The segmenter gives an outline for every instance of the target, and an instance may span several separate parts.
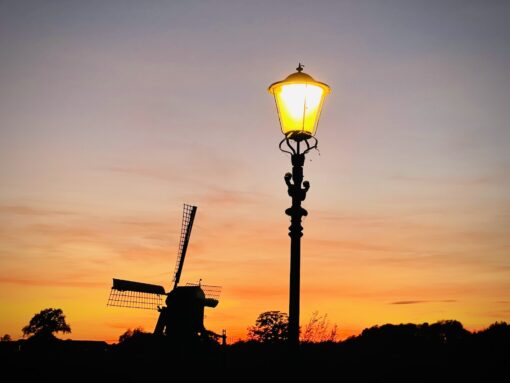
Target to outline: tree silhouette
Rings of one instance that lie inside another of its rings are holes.
[[[12,341],[12,337],[8,334],[4,334],[6,335],[3,335],[0,339],[1,342],[5,342]]]
[[[279,311],[267,311],[269,312],[264,312],[259,315],[254,326],[248,328],[248,339],[264,343],[278,343],[285,342],[288,338],[288,315]]]
[[[459,321],[453,320],[441,320],[429,326],[430,330],[440,342],[450,344],[459,342],[467,338],[470,334],[463,326]]]
[[[143,328],[139,327],[138,327],[134,329],[133,330],[129,329],[124,332],[119,338],[119,343],[124,343],[138,337],[143,336],[150,333],[148,333],[144,332]]]
[[[22,328],[23,336],[32,335],[38,338],[49,339],[56,337],[52,334],[56,332],[70,333],[71,329],[65,320],[65,316],[61,309],[47,308],[38,313],[33,316],[28,325]]]
[[[510,343],[510,324],[503,321],[501,322],[496,322],[492,324],[486,329],[477,333],[484,337],[489,339],[491,338],[495,340],[501,341],[505,340],[506,342]]]

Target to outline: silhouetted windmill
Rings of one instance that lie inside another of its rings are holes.
[[[172,290],[166,293],[163,286],[124,280],[114,279],[107,305],[112,306],[146,309],[157,309],[160,313],[154,332],[157,335],[165,335],[177,340],[186,340],[204,336],[209,333],[215,334],[205,329],[203,322],[205,307],[216,307],[221,290],[221,286],[211,286],[189,283],[184,286],[178,286],[181,275],[197,207],[184,204],[182,227],[178,254],[173,279],[174,285]],[[166,295],[166,306],[162,306],[162,299]]]

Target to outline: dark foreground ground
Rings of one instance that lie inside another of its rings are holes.
[[[483,332],[471,333],[450,324],[440,328],[431,329],[422,325],[386,325],[365,330],[361,335],[338,343],[331,342],[303,344],[298,354],[290,354],[283,344],[266,344],[254,342],[244,342],[223,346],[213,343],[177,346],[147,334],[140,334],[114,346],[101,342],[65,341],[57,340],[0,342],[0,360],[5,376],[34,381],[81,381],[85,379],[108,379],[114,381],[128,381],[161,378],[170,381],[199,375],[211,379],[232,378],[246,380],[261,379],[272,381],[288,378],[322,377],[334,381],[357,382],[361,381],[382,382],[436,382],[440,381],[463,382],[510,382],[510,326],[506,324],[495,324]]]

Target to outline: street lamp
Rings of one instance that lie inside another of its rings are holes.
[[[288,193],[292,200],[292,206],[284,212],[291,217],[291,224],[289,228],[289,235],[291,239],[290,280],[289,315],[289,344],[293,349],[297,349],[299,345],[300,279],[300,253],[302,232],[301,219],[309,213],[301,205],[310,186],[308,181],[303,181],[303,169],[305,154],[311,150],[317,148],[318,141],[315,136],[321,111],[325,97],[330,91],[330,87],[323,83],[315,81],[311,76],[303,72],[303,67],[300,62],[297,71],[281,81],[272,84],[267,90],[274,95],[280,123],[282,131],[285,137],[279,144],[280,150],[291,155],[292,173],[286,173],[284,177],[288,189]]]

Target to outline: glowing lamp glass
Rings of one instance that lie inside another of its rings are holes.
[[[315,135],[323,103],[326,96],[331,89],[325,84],[317,82],[307,74],[300,72],[296,72],[280,82],[274,84],[269,87],[269,92],[274,95],[280,122],[282,132],[287,137],[299,140]]]

